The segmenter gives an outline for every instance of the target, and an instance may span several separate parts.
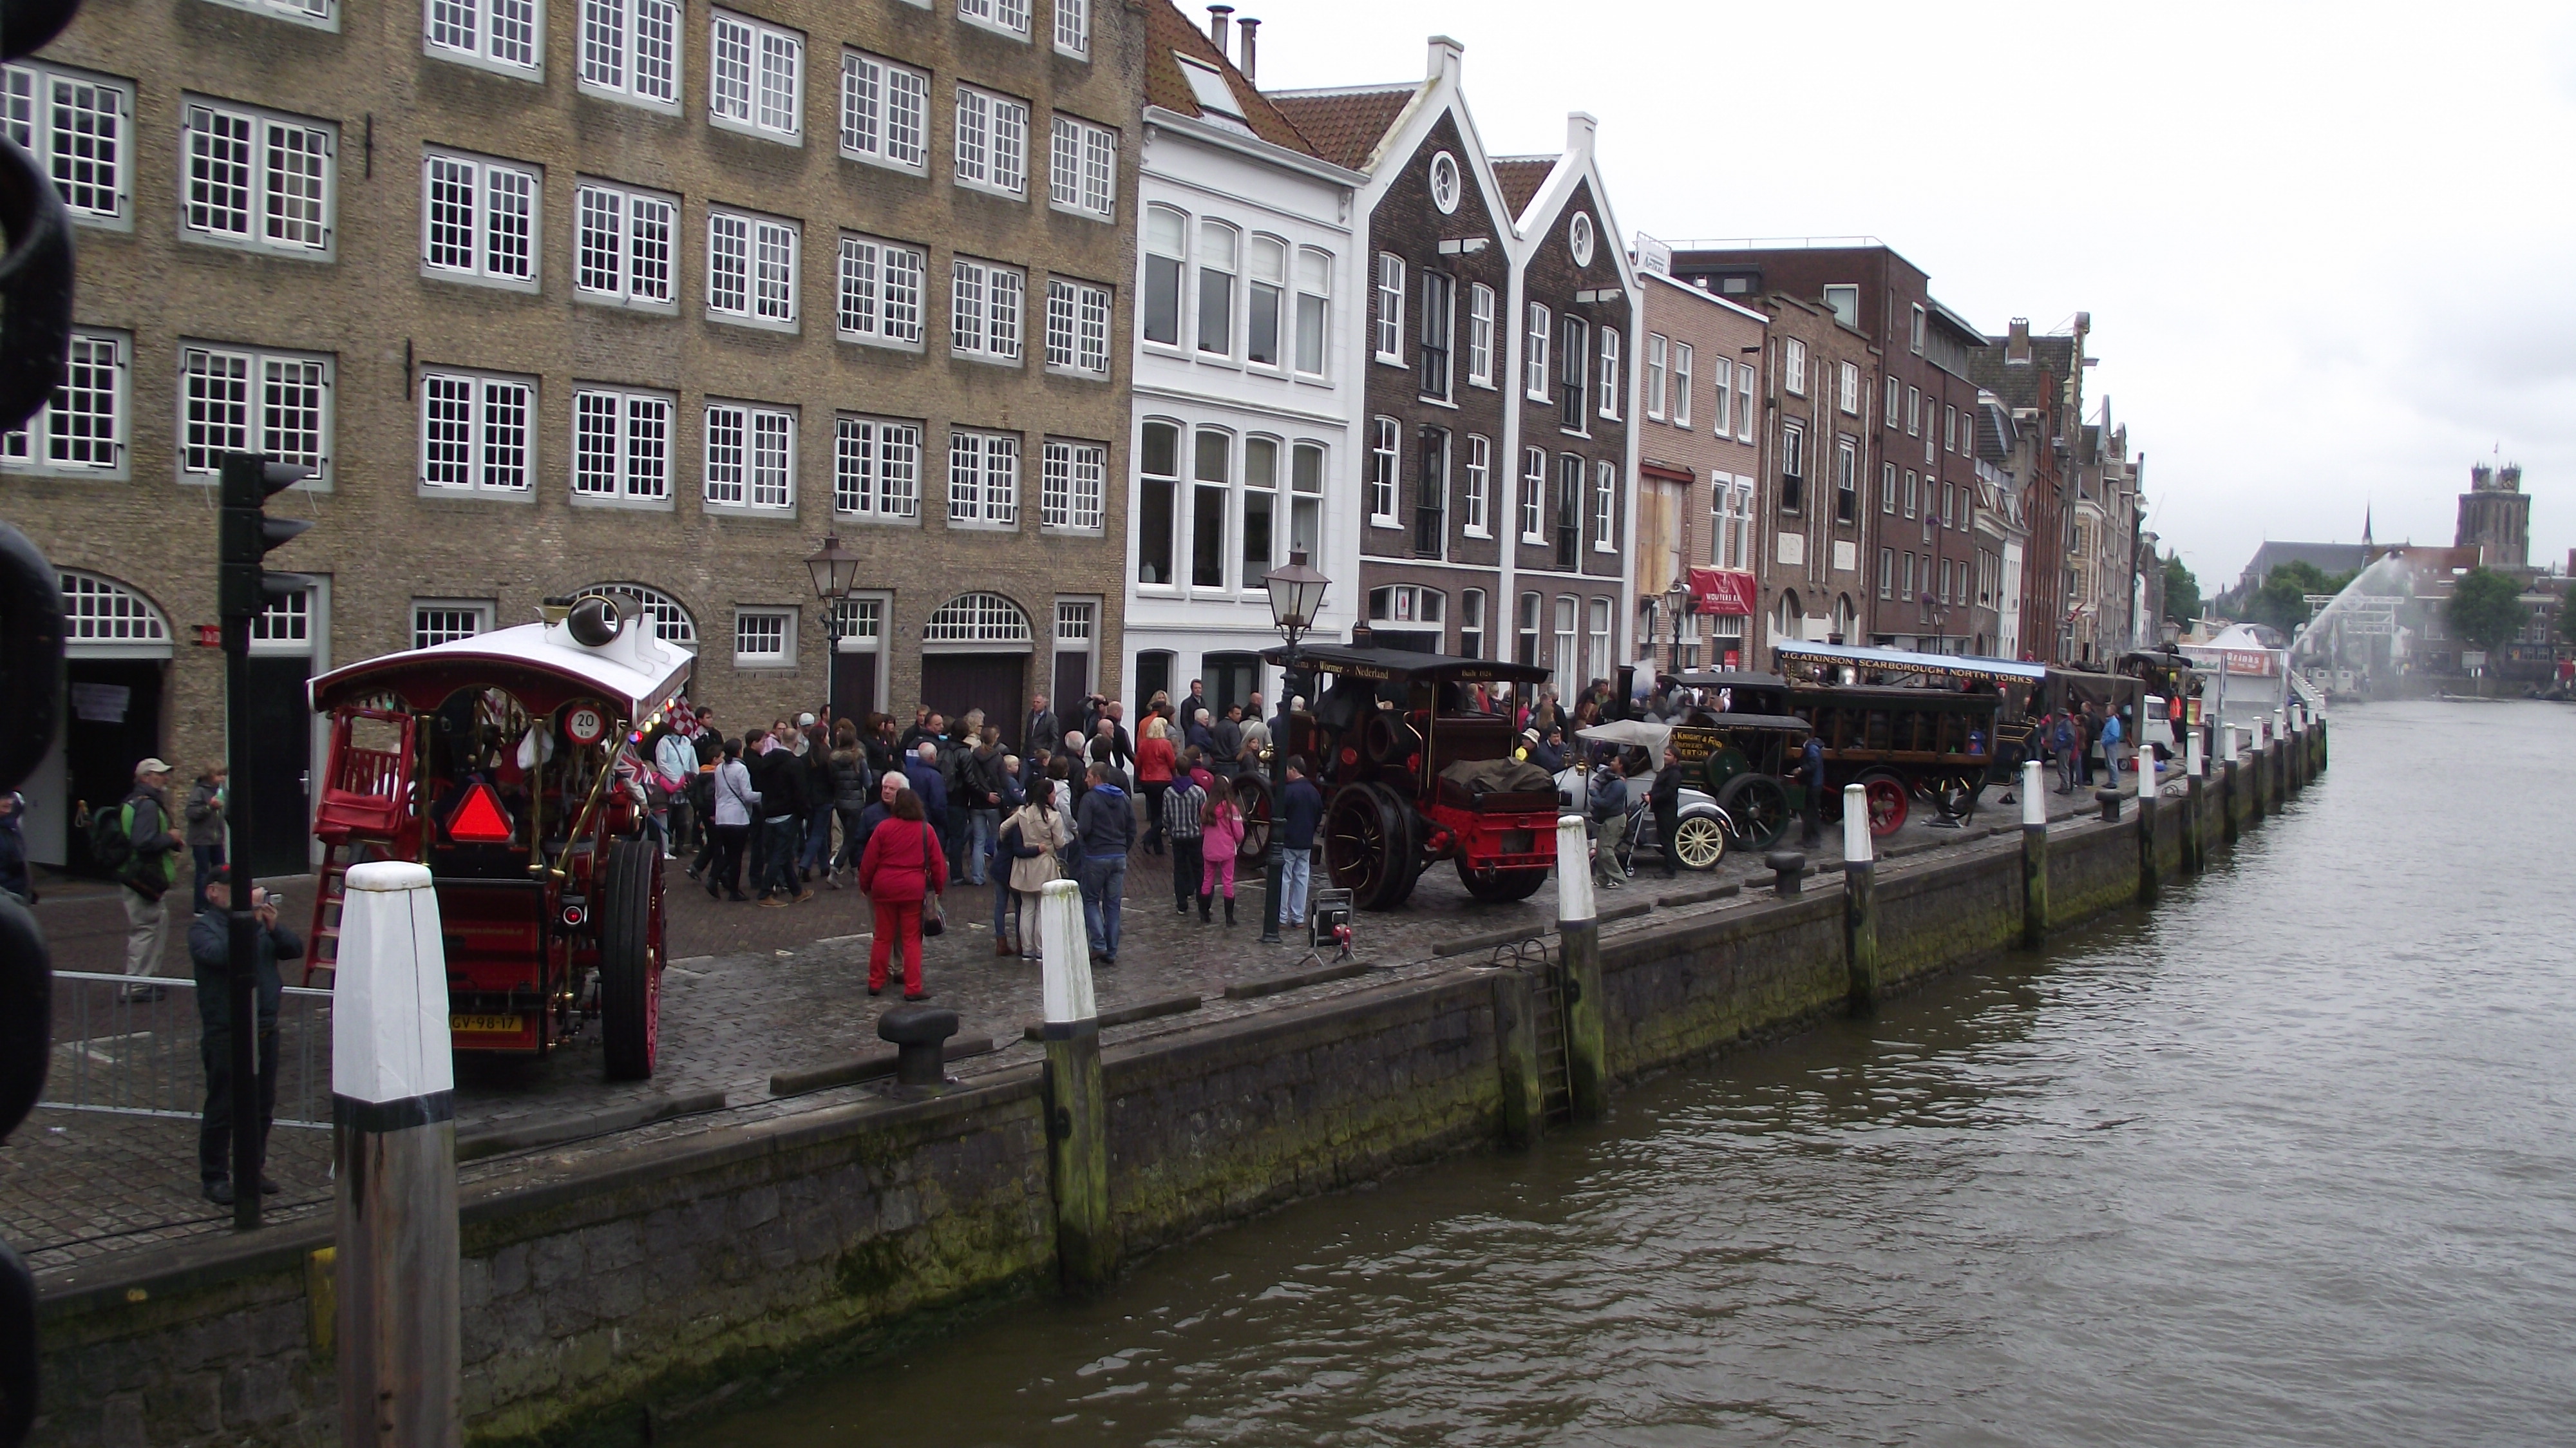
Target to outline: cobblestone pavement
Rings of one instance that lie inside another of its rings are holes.
[[[576,1135],[581,1119],[721,1091],[725,1109],[468,1163],[459,1172],[468,1183],[519,1173],[569,1171],[587,1154],[627,1142],[857,1099],[869,1086],[774,1098],[770,1077],[881,1050],[875,1019],[900,996],[865,994],[869,910],[856,890],[818,890],[813,902],[780,910],[714,901],[674,869],[669,886],[671,963],[665,978],[659,1071],[649,1083],[605,1082],[595,1036],[580,1038],[546,1061],[462,1057],[458,1073],[459,1128]],[[1109,1031],[1109,1041],[1137,1039],[1453,968],[1485,956],[1436,957],[1438,943],[1509,928],[1541,933],[1555,920],[1554,883],[1516,905],[1473,902],[1446,865],[1429,871],[1403,908],[1360,916],[1355,954],[1369,974],[1255,999],[1227,1000],[1224,988],[1316,965],[1301,937],[1273,947],[1257,943],[1261,875],[1240,876],[1237,926],[1174,912],[1169,859],[1138,853],[1129,862],[1121,962],[1095,976],[1102,1011],[1197,994],[1200,1009]],[[42,1271],[223,1227],[228,1219],[196,1194],[193,1121],[39,1109],[0,1151],[0,1233]],[[1039,966],[994,953],[990,887],[951,887],[946,936],[927,943],[926,980],[936,1003],[959,1011],[962,1037],[993,1037],[1000,1049],[952,1066],[961,1077],[1009,1070],[1039,1058],[1020,1032],[1040,1015]],[[60,970],[120,970],[123,915],[112,893],[76,886],[49,893],[40,908]],[[271,1221],[329,1211],[329,1132],[281,1127],[273,1137]],[[1639,876],[1602,903],[1704,895],[1707,884],[1768,878],[1757,857],[1733,854],[1710,876],[1687,871],[1668,885],[1650,852],[1639,853]],[[2015,825],[2018,809],[1991,803],[1966,833],[1911,822],[1882,848],[1894,854],[1954,849]],[[1666,905],[1615,930],[1768,898],[1767,888],[1731,898]],[[2052,818],[2090,810],[2088,797],[2050,796]],[[309,886],[288,888],[289,919],[304,919]],[[1839,834],[1830,829],[1815,858],[1839,858]],[[164,973],[185,970],[183,954]]]

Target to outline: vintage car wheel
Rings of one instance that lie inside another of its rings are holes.
[[[1723,816],[1713,811],[1680,817],[1677,822],[1671,847],[1675,860],[1681,865],[1696,871],[1711,871],[1723,860],[1727,842],[1727,834]]]
[[[1454,862],[1461,884],[1477,901],[1506,902],[1526,899],[1545,883],[1552,871],[1545,867],[1474,870],[1463,857]]]
[[[658,1017],[663,959],[662,864],[660,848],[650,839],[618,840],[612,843],[599,920],[601,941],[599,994],[606,1073],[611,1080],[644,1080],[652,1076],[658,1048]]]
[[[1771,849],[1786,832],[1793,816],[1786,787],[1774,776],[1748,772],[1731,781],[1718,795],[1716,802],[1738,847],[1758,851]]]
[[[1903,779],[1893,773],[1874,771],[1862,774],[1856,782],[1863,786],[1869,809],[1869,827],[1872,838],[1887,838],[1903,826],[1910,812],[1909,792]]]
[[[1712,751],[1703,762],[1707,791],[1713,796],[1723,791],[1727,784],[1750,768],[1750,760],[1740,749],[1728,744]]]
[[[1931,793],[1937,808],[1944,817],[1965,824],[1972,820],[1978,808],[1983,785],[1982,779],[1972,781],[1966,778],[1951,778],[1939,782]]]
[[[1335,793],[1327,808],[1325,849],[1328,871],[1335,885],[1352,891],[1354,907],[1372,910],[1388,909],[1409,893],[1419,862],[1408,809],[1388,791],[1376,785],[1349,785]]]
[[[1266,859],[1270,843],[1274,817],[1273,795],[1268,782],[1257,775],[1248,774],[1237,777],[1232,783],[1233,796],[1244,821],[1244,833],[1237,850],[1237,862],[1260,862]]]

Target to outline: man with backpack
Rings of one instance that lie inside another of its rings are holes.
[[[114,807],[92,813],[90,841],[93,858],[119,880],[128,923],[126,974],[130,977],[153,976],[165,951],[169,922],[164,896],[175,880],[177,856],[187,844],[173,817],[166,791],[173,767],[156,757],[148,757],[135,765],[133,789]],[[156,986],[128,986],[127,999],[158,998],[163,988]]]

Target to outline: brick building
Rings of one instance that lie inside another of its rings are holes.
[[[2013,318],[2001,343],[1969,352],[1970,373],[1983,392],[1994,397],[2012,425],[2013,435],[1993,462],[2004,471],[2021,502],[2027,539],[2021,565],[2017,656],[2048,662],[2071,660],[2070,573],[2067,560],[2072,528],[2073,442],[2075,421],[2080,415],[2089,314],[2078,312],[2068,333],[2033,336],[2027,319]]]
[[[1638,360],[1636,537],[1630,574],[1639,612],[1638,644],[1664,670],[1744,667],[1763,597],[1756,522],[1768,493],[1762,482],[1756,398],[1767,324],[1763,314],[1669,275],[1669,249],[1640,236],[1638,254],[1644,339]],[[1686,597],[1677,617],[1669,603],[1669,590],[1679,583]]]
[[[539,598],[593,584],[624,587],[701,660],[693,693],[734,729],[797,709],[984,705],[1008,718],[1031,683],[1115,685],[1124,547],[1130,308],[1140,78],[1137,10],[1102,0],[756,0],[710,9],[664,0],[356,6],[337,0],[158,0],[87,8],[41,59],[8,67],[11,131],[53,161],[82,224],[77,338],[67,390],[23,442],[0,443],[0,508],[65,570],[78,715],[35,793],[34,854],[64,860],[70,802],[116,797],[133,757],[157,751],[192,769],[222,748],[219,656],[188,645],[215,616],[211,487],[218,453],[260,450],[314,466],[319,480],[271,507],[319,522],[276,561],[323,579],[261,628],[258,712],[277,746],[243,787],[291,799],[311,764],[300,680],[322,667],[529,618]],[[833,655],[802,558],[833,530],[867,560],[860,593],[838,604],[843,646]],[[304,843],[292,812],[266,809],[280,833],[243,844],[260,869],[298,867]]]

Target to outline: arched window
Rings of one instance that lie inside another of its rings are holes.
[[[692,617],[684,606],[671,596],[647,585],[623,582],[591,584],[572,591],[576,595],[594,592],[617,594],[636,599],[641,604],[643,617],[653,623],[658,640],[695,650],[699,642]]]
[[[1034,641],[1028,614],[1010,598],[991,592],[974,592],[958,596],[933,613],[923,631],[923,644],[973,644],[1030,647]]]
[[[1802,637],[1803,611],[1798,594],[1793,590],[1785,590],[1777,601],[1772,619],[1772,634],[1774,642],[1796,640]]]
[[[167,657],[172,639],[164,616],[147,598],[126,586],[103,576],[64,569],[58,574],[64,614],[64,641],[67,649],[78,651],[131,653]]]

